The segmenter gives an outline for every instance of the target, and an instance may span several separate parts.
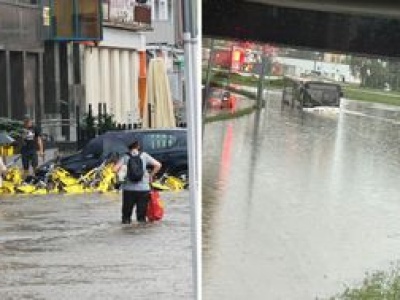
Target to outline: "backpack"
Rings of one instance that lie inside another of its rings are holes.
[[[137,183],[135,182],[139,182],[143,179],[144,173],[144,169],[143,162],[141,158],[141,152],[137,155],[133,156],[133,155],[129,153],[129,159],[127,165],[127,179],[132,182]]]

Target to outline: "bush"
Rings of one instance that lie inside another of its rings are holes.
[[[344,292],[328,299],[333,300],[359,300],[380,299],[384,300],[399,299],[400,297],[400,275],[398,267],[393,267],[390,271],[386,272],[381,272],[381,271],[370,274],[367,273],[365,278],[360,286],[353,288],[347,287]]]

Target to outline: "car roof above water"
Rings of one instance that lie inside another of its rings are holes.
[[[176,135],[179,139],[186,138],[187,131],[186,128],[178,128],[168,129],[164,128],[158,129],[150,128],[152,129],[145,129],[125,130],[121,130],[109,131],[103,134],[103,136],[115,137],[126,141],[127,143],[127,139],[131,139],[136,137],[137,136],[144,136],[144,135],[153,133],[156,134],[164,134],[162,133],[169,134],[167,133]]]
[[[157,132],[185,132],[188,130],[185,128],[160,128],[158,129],[154,128],[150,128],[148,129],[141,129],[123,130],[114,130],[108,131],[104,134],[109,135],[111,135],[121,133],[137,133],[142,134],[140,133]]]

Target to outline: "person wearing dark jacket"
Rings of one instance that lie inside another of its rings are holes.
[[[39,155],[44,161],[44,152],[43,143],[39,129],[34,126],[31,119],[28,118],[24,120],[24,126],[22,136],[21,158],[25,175],[28,175],[30,166],[32,166],[34,172],[37,167],[39,162],[38,157]]]

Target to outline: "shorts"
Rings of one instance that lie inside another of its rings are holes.
[[[30,170],[29,169],[30,164],[34,170],[35,169],[36,169],[38,165],[38,155],[36,151],[34,152],[23,153],[21,156],[23,168],[26,171]]]

